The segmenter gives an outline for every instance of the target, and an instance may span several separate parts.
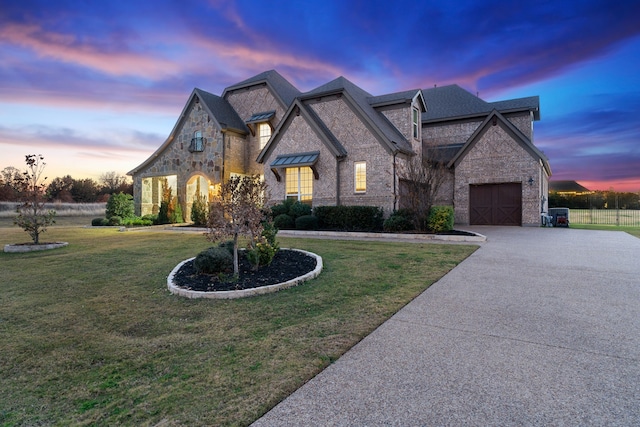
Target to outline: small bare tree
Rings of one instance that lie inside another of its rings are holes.
[[[263,210],[267,197],[266,184],[258,175],[241,177],[237,176],[232,177],[226,182],[222,184],[219,197],[211,203],[209,215],[207,238],[214,243],[227,238],[233,238],[234,276],[239,276],[238,249],[238,238],[242,235],[249,237],[249,245],[254,245],[263,231],[262,221],[266,218]]]
[[[408,160],[400,178],[400,204],[401,208],[406,209],[410,212],[414,225],[418,231],[426,231],[428,228],[428,218],[431,208],[436,202],[438,194],[448,175],[446,164],[442,155],[438,149],[432,148],[425,151],[422,157],[416,156]]]
[[[25,155],[25,160],[27,168],[20,179],[20,203],[16,209],[17,215],[13,223],[24,229],[31,237],[34,244],[40,244],[39,240],[40,234],[44,233],[47,227],[55,222],[54,217],[56,213],[55,210],[45,210],[45,194],[46,186],[43,182],[48,178],[41,179],[45,164],[43,155]]]

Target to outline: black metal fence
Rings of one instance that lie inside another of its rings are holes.
[[[570,209],[570,223],[577,224],[585,224],[608,225],[640,227],[640,210],[626,209]]]

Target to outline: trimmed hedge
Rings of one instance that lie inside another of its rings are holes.
[[[380,231],[383,227],[383,212],[382,208],[371,206],[319,206],[313,209],[313,213],[318,219],[320,228],[343,231]]]
[[[406,210],[399,210],[394,212],[391,216],[384,221],[383,226],[383,230],[387,232],[395,232],[410,231],[416,229],[411,219],[411,214]]]
[[[295,221],[295,228],[299,230],[317,230],[319,227],[319,222],[317,217],[312,215],[304,215],[299,217]]]
[[[295,223],[293,218],[287,214],[280,214],[274,218],[273,223],[276,228],[281,229],[294,229],[295,227]]]
[[[453,229],[454,223],[454,210],[452,206],[433,206],[430,211],[428,219],[428,225],[429,229],[433,232],[438,232],[449,231]]]

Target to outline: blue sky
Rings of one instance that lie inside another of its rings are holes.
[[[488,101],[540,95],[542,119],[534,124],[535,143],[549,158],[555,180],[576,180],[591,189],[640,190],[640,1],[458,1],[454,2],[357,0],[289,1],[62,1],[3,0],[0,9],[0,167],[23,167],[24,154],[37,153],[45,155],[48,176],[97,177],[110,170],[124,174],[146,159],[167,137],[194,86],[220,95],[225,87],[267,70],[276,69],[301,91],[309,90],[342,75],[374,95],[416,88],[427,88],[455,83]]]

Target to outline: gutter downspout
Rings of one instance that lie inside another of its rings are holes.
[[[397,201],[398,197],[397,192],[397,175],[396,168],[397,170],[396,162],[397,152],[395,152],[393,156],[393,186],[394,202],[393,207],[394,205],[394,211],[398,210],[397,209]]]
[[[341,160],[339,156],[337,156],[336,159],[336,206],[340,206],[340,173],[339,169]]]

